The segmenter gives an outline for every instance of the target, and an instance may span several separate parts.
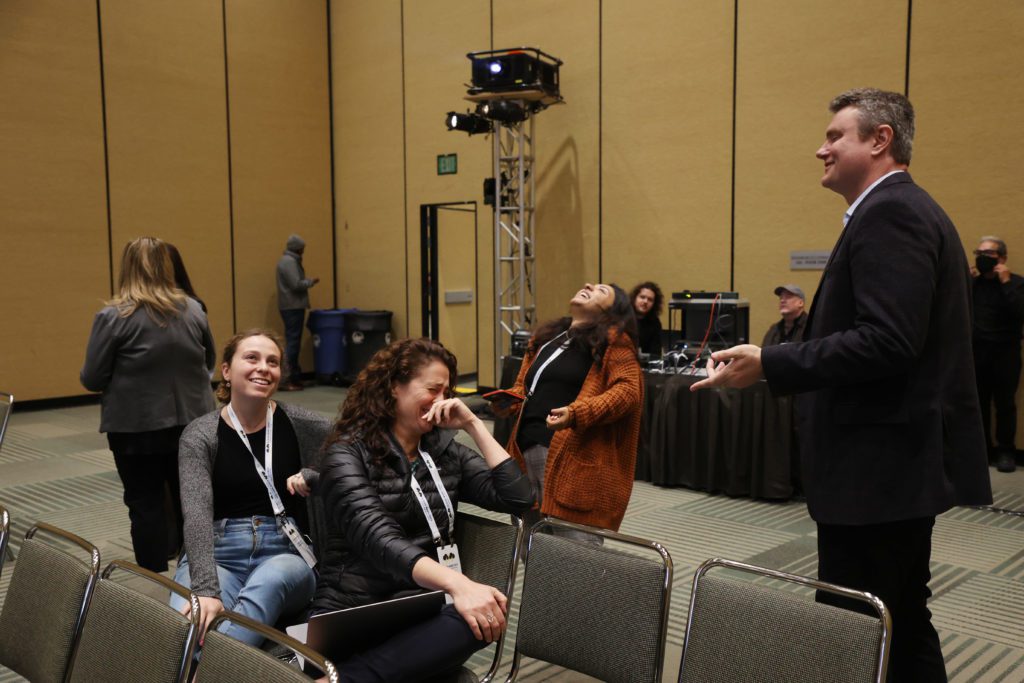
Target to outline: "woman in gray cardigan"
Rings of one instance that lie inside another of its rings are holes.
[[[166,242],[145,236],[127,244],[122,255],[118,294],[95,317],[80,378],[85,389],[102,392],[100,431],[106,433],[124,489],[124,501],[128,507],[133,547],[137,564],[157,572],[166,571],[168,557],[177,556],[182,533],[177,466],[178,439],[185,425],[214,407],[209,378],[217,356],[205,313],[198,302],[186,296],[175,284],[171,259]],[[168,519],[167,507],[174,511]]]
[[[200,644],[212,619],[226,608],[272,626],[283,615],[299,613],[309,605],[315,588],[314,555],[305,535],[312,512],[304,500],[318,484],[318,474],[311,467],[330,428],[329,420],[309,411],[270,400],[281,380],[283,345],[273,331],[255,329],[237,334],[226,345],[221,370],[224,381],[218,386],[217,396],[225,406],[191,422],[181,437],[178,457],[186,548],[173,579],[196,592],[201,608]],[[263,637],[230,624],[223,632],[257,646]],[[187,615],[191,606],[178,596],[172,596],[171,605]]]

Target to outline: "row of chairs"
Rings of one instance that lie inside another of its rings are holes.
[[[113,571],[129,572],[187,597],[193,604],[192,617],[200,613],[194,596],[166,578],[125,562],[114,561],[100,574],[99,550],[83,539],[41,522],[27,533],[0,618],[0,662],[34,681],[146,680],[184,681],[195,646],[196,624],[160,602],[109,579]],[[522,657],[539,659],[607,681],[662,681],[673,572],[671,557],[658,543],[548,518],[531,528],[509,683],[520,676]],[[716,558],[703,564],[694,576],[679,683],[749,680],[830,681],[849,683],[885,680],[891,621],[885,606],[874,596],[771,570]],[[512,602],[524,533],[521,521],[513,525],[459,512],[456,530],[465,572],[473,579],[502,590]],[[309,681],[305,675],[266,653],[210,630],[199,669],[201,679]],[[721,569],[835,593],[867,603],[877,614],[876,618],[833,607],[751,580],[740,580]],[[287,635],[227,612],[218,619],[232,620],[295,652],[335,681],[334,665]],[[83,549],[89,558],[84,562],[39,537],[38,531]],[[494,681],[502,659],[503,641],[496,642],[490,668],[480,681]],[[585,543],[557,534],[564,529],[602,537],[604,545]],[[0,507],[4,524],[0,544],[5,544],[9,532],[7,512]],[[464,669],[458,681],[477,680]]]

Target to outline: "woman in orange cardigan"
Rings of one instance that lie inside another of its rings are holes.
[[[636,350],[637,326],[629,296],[615,284],[586,285],[570,301],[570,316],[545,323],[534,334],[512,391],[526,397],[507,449],[532,481],[540,511],[525,520],[530,524],[543,515],[618,531],[632,490],[641,419],[643,382]]]

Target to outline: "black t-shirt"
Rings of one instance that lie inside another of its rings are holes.
[[[567,406],[576,399],[594,361],[590,351],[578,343],[570,343],[568,347],[544,369],[536,389],[526,402],[517,433],[517,443],[521,451],[533,445],[549,446],[554,432],[547,427],[546,419],[551,409]],[[561,344],[564,337],[548,344],[534,360],[525,378],[525,388],[527,393],[537,372]]]
[[[662,342],[661,338],[662,328],[659,317],[652,312],[643,317],[637,316],[637,320],[640,350],[644,353],[648,354],[653,358],[659,358],[662,354]]]
[[[214,509],[214,519],[250,517],[256,515],[274,516],[274,512],[267,490],[255,467],[253,458],[236,432],[222,417],[218,424],[218,451],[213,465],[212,482]],[[288,493],[286,480],[301,469],[298,441],[293,427],[283,410],[275,407],[273,439],[273,480],[287,514],[295,519],[300,528],[307,529],[308,523],[304,498]],[[265,444],[266,428],[247,435],[254,452],[265,467]]]

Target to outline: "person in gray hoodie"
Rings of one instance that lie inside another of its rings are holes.
[[[284,324],[286,347],[285,352],[289,374],[288,381],[279,388],[283,391],[294,391],[302,389],[299,356],[303,326],[305,321],[305,312],[309,307],[308,290],[319,282],[319,277],[306,278],[302,262],[306,242],[299,235],[293,234],[288,237],[285,251],[279,260],[276,272],[278,296],[278,307]]]

